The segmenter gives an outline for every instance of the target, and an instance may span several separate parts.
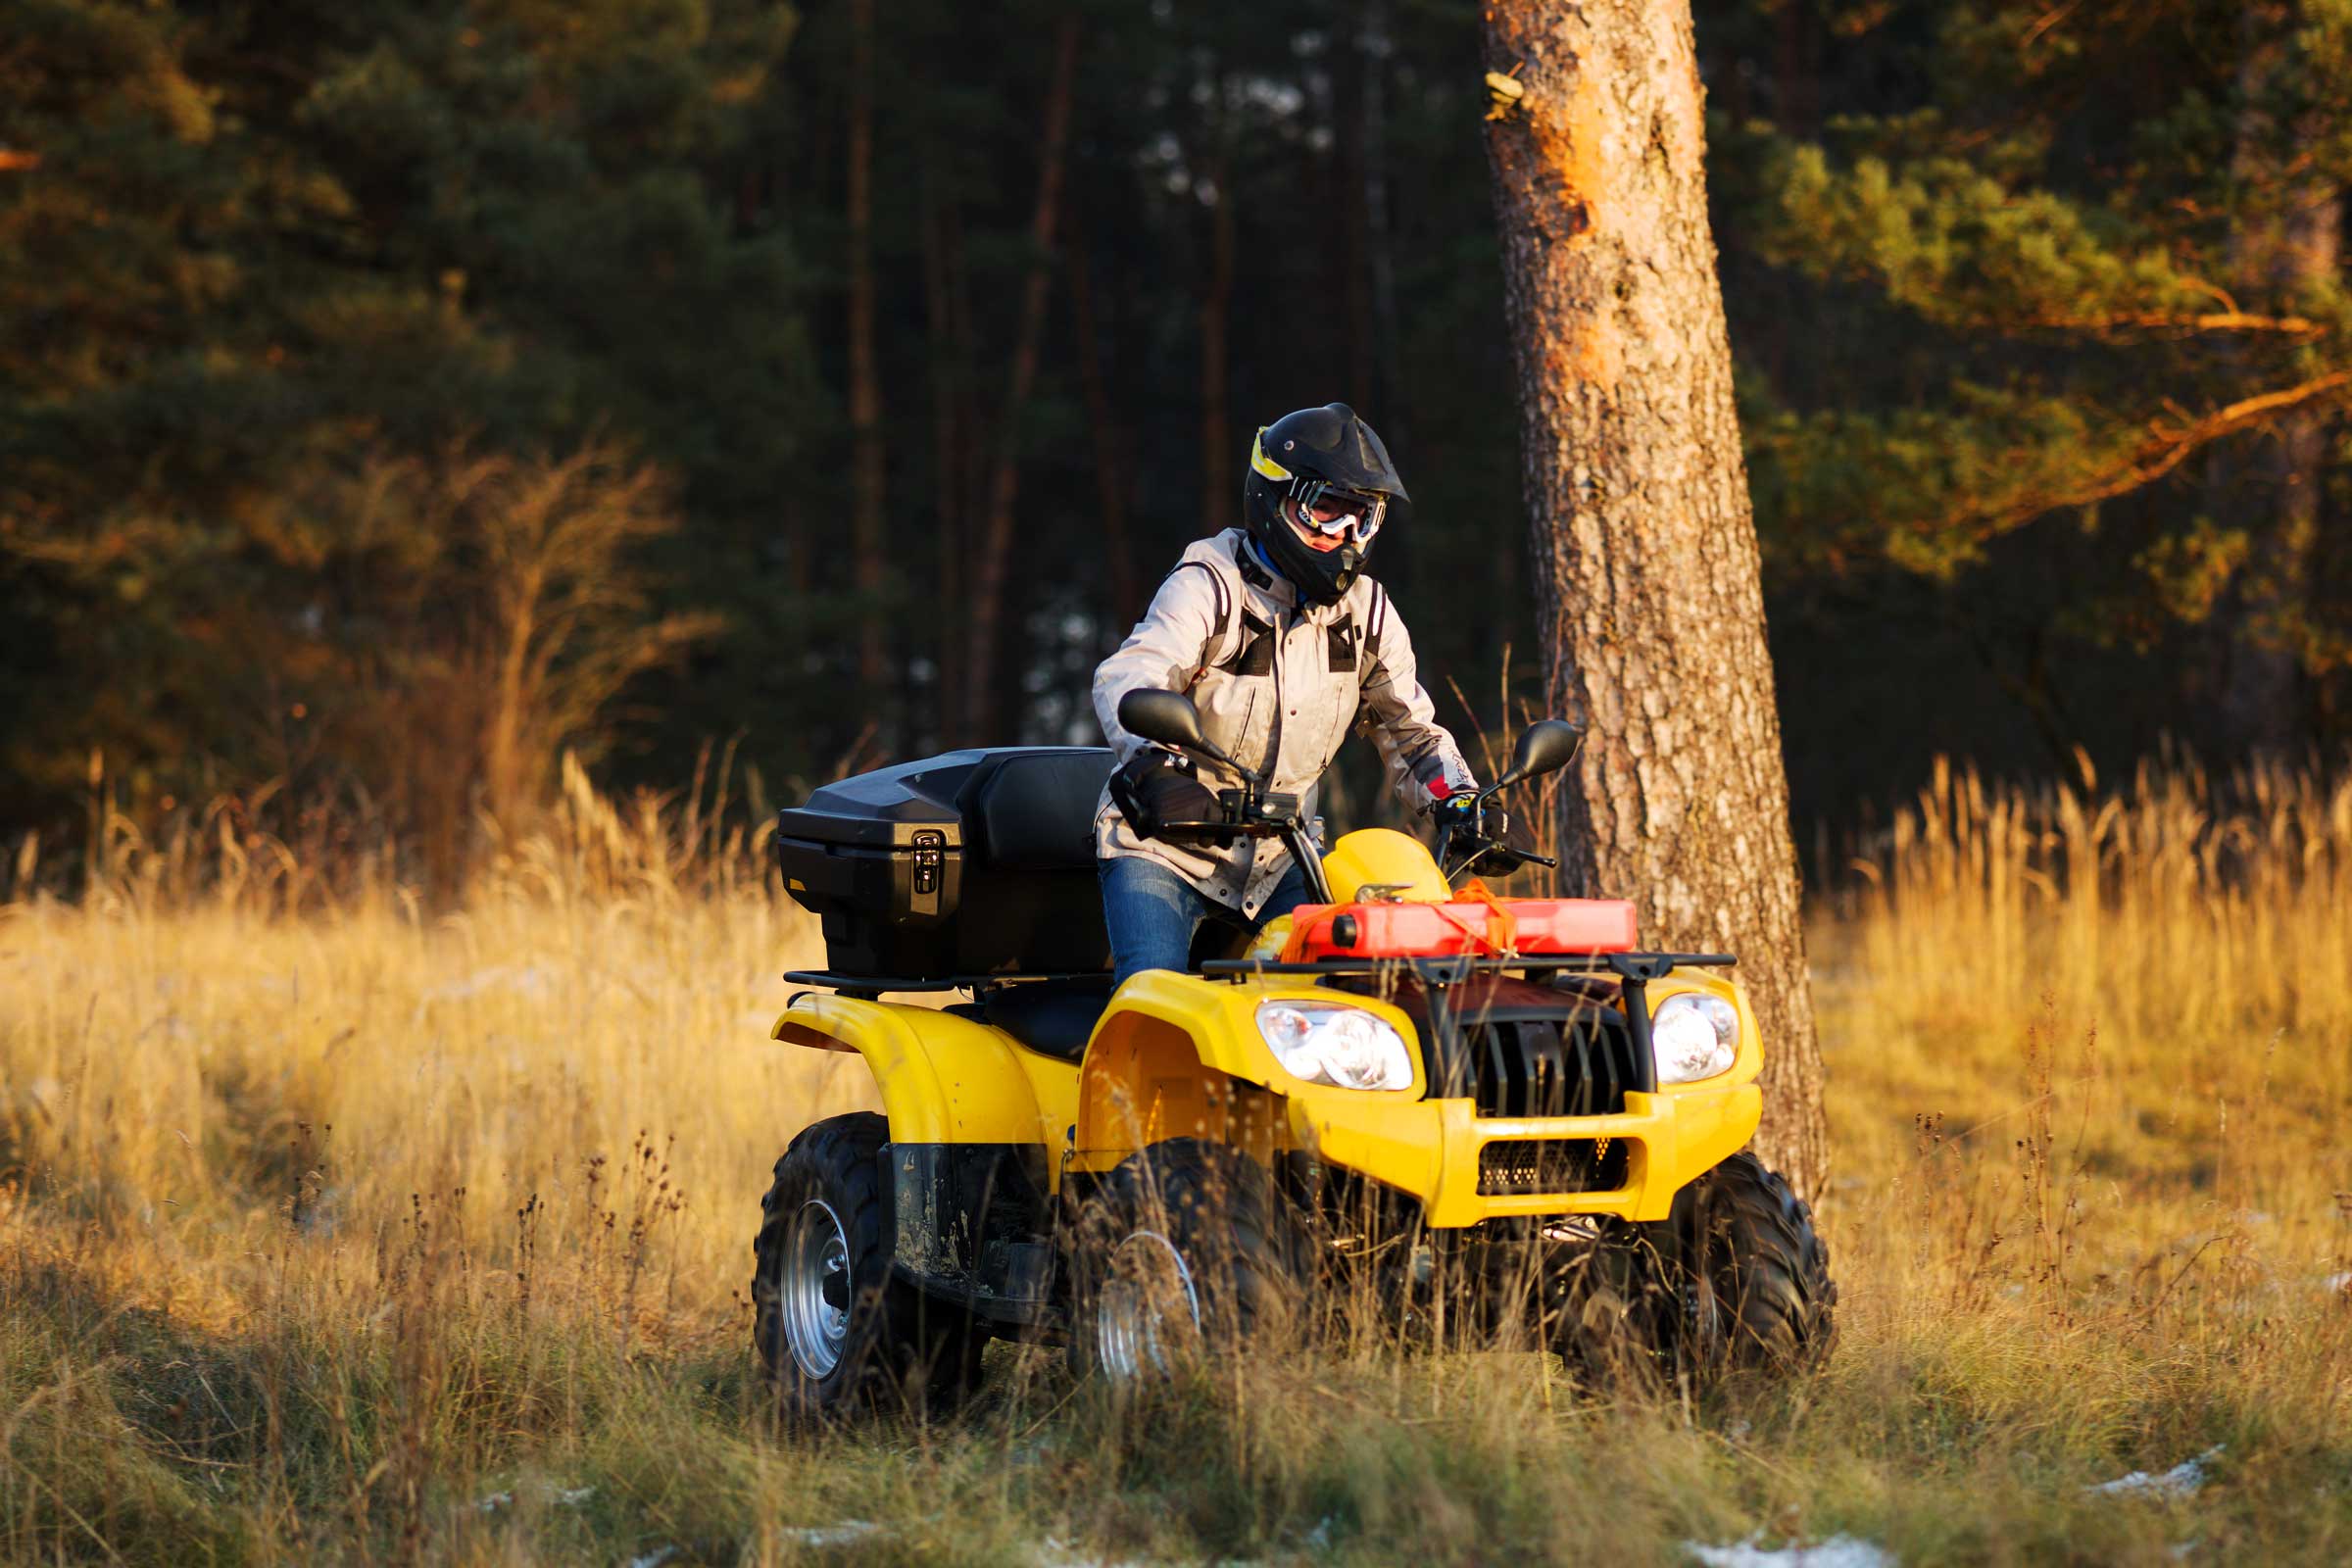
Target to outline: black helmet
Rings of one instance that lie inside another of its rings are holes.
[[[1305,600],[1327,604],[1345,595],[1362,569],[1375,535],[1390,514],[1410,502],[1380,437],[1346,404],[1335,403],[1293,413],[1257,431],[1245,483],[1245,519],[1248,530]],[[1318,552],[1299,537],[1292,514],[1300,525],[1342,540],[1334,549]]]

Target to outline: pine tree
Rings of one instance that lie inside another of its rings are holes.
[[[790,482],[808,386],[795,269],[782,227],[745,196],[771,158],[753,140],[791,19],[754,0],[683,5],[638,0],[586,12],[525,0],[228,7],[27,0],[0,57],[0,573],[16,612],[0,671],[21,722],[9,736],[18,813],[65,794],[93,747],[114,753],[135,787],[191,797],[214,775],[323,785],[360,777],[364,758],[336,750],[347,710],[378,695],[349,674],[382,641],[387,612],[469,547],[365,500],[368,477],[445,453],[454,439],[549,465],[618,442],[666,470],[702,544],[666,604],[647,602],[649,625],[693,600],[737,598],[756,629],[791,625],[757,596],[778,492]],[[707,710],[688,725],[696,738],[727,724]]]
[[[2051,620],[2078,644],[2175,649],[2183,691],[2218,745],[2293,744],[2312,731],[2308,697],[2352,664],[2352,628],[2319,522],[2352,386],[2352,317],[2334,266],[2347,149],[2352,9],[2332,0],[2242,6],[2203,0],[1896,9],[1853,26],[1891,90],[1810,140],[1784,124],[1727,125],[1757,172],[1757,192],[1733,224],[1760,257],[1814,285],[1781,309],[1810,326],[1752,367],[1743,384],[1760,513],[1775,559],[1796,571],[1839,576],[1886,565],[1930,583],[1942,615],[1977,622],[2014,598],[2015,568],[2035,557],[2064,582]],[[2079,576],[2059,564],[2067,534],[2089,539]],[[2063,755],[2063,715],[2044,714]]]

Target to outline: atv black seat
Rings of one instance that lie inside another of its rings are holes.
[[[1079,1061],[1095,1026],[1107,1005],[1112,992],[1112,976],[1104,974],[999,986],[987,992],[980,1005],[985,1022],[1007,1033],[1030,1050],[1067,1061]]]
[[[1102,748],[1045,748],[1008,756],[972,792],[964,812],[968,840],[992,867],[1004,871],[1074,871],[1092,876],[1096,868],[1094,834],[1096,808],[1111,760]]]

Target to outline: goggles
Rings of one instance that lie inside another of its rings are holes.
[[[1330,538],[1350,538],[1359,548],[1368,547],[1384,522],[1389,499],[1383,494],[1353,490],[1322,480],[1299,478],[1292,482],[1291,498],[1295,504],[1295,519],[1301,525]]]

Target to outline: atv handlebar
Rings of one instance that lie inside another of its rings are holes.
[[[1442,869],[1447,883],[1476,868],[1482,859],[1494,854],[1505,861],[1491,872],[1498,877],[1529,863],[1556,869],[1558,858],[1512,846],[1505,834],[1485,832],[1483,804],[1489,791],[1468,799],[1471,808],[1460,815],[1449,828],[1444,847],[1448,861]]]
[[[1123,694],[1117,706],[1118,724],[1137,737],[1191,754],[1232,771],[1242,779],[1242,788],[1219,791],[1220,814],[1214,821],[1162,824],[1167,829],[1229,842],[1238,837],[1280,837],[1292,854],[1315,902],[1330,903],[1330,889],[1300,814],[1300,797],[1271,790],[1264,775],[1242,764],[1204,738],[1196,705],[1182,692],[1139,687]],[[1444,872],[1448,882],[1497,851],[1517,861],[1557,868],[1557,858],[1511,847],[1504,838],[1481,831],[1485,803],[1500,791],[1535,776],[1564,768],[1576,756],[1585,729],[1581,720],[1548,718],[1528,723],[1516,738],[1510,762],[1495,780],[1451,808],[1450,836],[1471,842],[1471,852]],[[1442,846],[1450,857],[1453,845]]]
[[[1220,809],[1215,817],[1198,821],[1162,821],[1156,830],[1161,838],[1192,838],[1226,844],[1242,838],[1271,837],[1281,839],[1300,870],[1310,902],[1330,903],[1331,895],[1318,853],[1301,814],[1301,798],[1295,794],[1268,790],[1257,773],[1243,770],[1244,786],[1216,792]]]

